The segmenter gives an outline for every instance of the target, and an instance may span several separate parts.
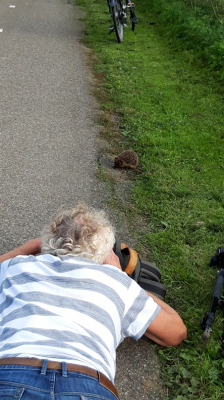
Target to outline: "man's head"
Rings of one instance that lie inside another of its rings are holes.
[[[107,218],[105,212],[96,210],[82,203],[79,203],[76,208],[58,213],[52,222],[50,226],[45,227],[42,237],[42,245],[41,250],[42,254],[63,255],[67,255],[85,257],[96,262],[102,263],[104,261],[111,251],[115,242],[115,230]]]

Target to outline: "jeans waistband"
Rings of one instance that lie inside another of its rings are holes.
[[[42,368],[43,366],[45,370],[47,369],[64,370],[64,363],[43,360],[31,358],[11,357],[8,358],[4,358],[0,359],[0,365],[21,365],[38,367]],[[93,369],[80,365],[66,363],[66,367],[67,371],[80,372],[91,376],[97,379],[101,385],[107,389],[111,392],[118,398],[118,393],[116,388],[110,380],[102,373]]]

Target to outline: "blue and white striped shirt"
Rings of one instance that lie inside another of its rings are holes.
[[[65,256],[60,258],[50,255],[18,256],[0,264],[0,358],[7,357],[28,357],[46,359],[54,361],[65,362],[87,366],[103,373],[112,381],[114,381],[116,366],[116,348],[125,337],[130,336],[137,340],[143,335],[147,328],[160,311],[160,307],[141,289],[137,283],[116,267],[109,265],[101,265],[84,258],[80,258]]]

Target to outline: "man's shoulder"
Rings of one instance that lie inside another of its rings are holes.
[[[50,254],[40,254],[35,256],[31,255],[27,256],[19,256],[7,261],[7,268],[15,266],[20,269],[24,269],[28,272],[41,270],[46,272],[50,271],[60,275],[62,278],[63,274],[71,273],[80,278],[82,277],[104,282],[115,288],[117,284],[121,284],[124,291],[124,288],[128,289],[132,283],[132,279],[127,274],[116,267],[108,264],[100,264],[98,263],[83,257],[76,257],[68,255],[64,256],[57,256]]]

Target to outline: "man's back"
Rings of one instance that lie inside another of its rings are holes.
[[[67,256],[57,257],[50,255],[35,256],[21,256],[2,263],[0,276],[1,284],[0,300],[1,304],[1,325],[0,329],[1,347],[1,357],[33,357],[88,366],[93,369],[101,371],[113,382],[116,368],[115,362],[117,346],[125,336],[132,336],[137,340],[145,331],[151,322],[159,312],[160,308],[139,286],[124,273],[114,266],[98,264],[85,258]]]

